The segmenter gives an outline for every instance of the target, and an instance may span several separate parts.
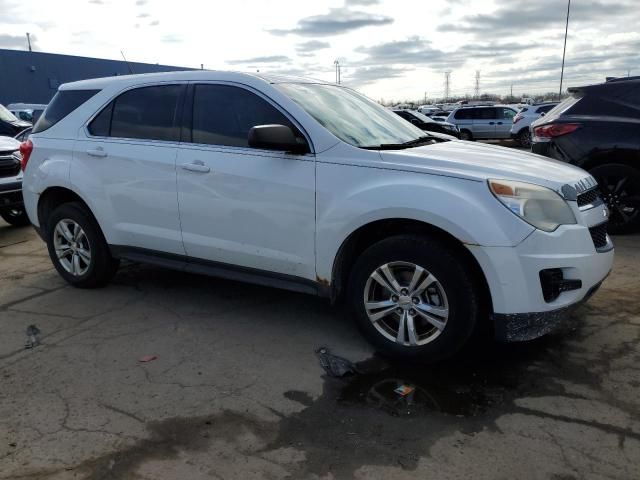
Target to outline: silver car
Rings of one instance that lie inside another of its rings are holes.
[[[460,132],[460,138],[464,140],[485,139],[506,139],[511,137],[511,128],[513,119],[517,112],[514,108],[508,106],[496,105],[490,106],[477,106],[456,108],[451,112],[446,121],[456,125]]]

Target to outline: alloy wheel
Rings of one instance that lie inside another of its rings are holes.
[[[407,262],[391,262],[378,267],[369,277],[364,288],[364,304],[367,316],[379,333],[389,340],[404,346],[412,347],[424,345],[436,339],[446,327],[449,316],[449,309],[447,297],[443,287],[436,277],[421,266]]]
[[[602,197],[608,208],[610,213],[609,223],[613,227],[619,227],[634,221],[640,214],[640,185],[637,184],[628,176],[607,175],[597,179],[600,187]]]
[[[82,276],[87,272],[91,264],[91,247],[88,239],[82,227],[76,222],[70,219],[62,219],[56,225],[54,229],[53,236],[54,247],[58,261],[63,268],[69,273],[74,276]]]

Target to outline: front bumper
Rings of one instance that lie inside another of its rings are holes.
[[[20,181],[0,184],[0,210],[8,209],[23,206],[22,182]]]
[[[612,268],[614,252],[613,245],[609,242],[606,248],[596,249],[588,228],[581,225],[565,225],[550,233],[537,230],[515,247],[486,247],[475,245],[466,245],[482,268],[490,290],[497,336],[506,339],[531,339],[549,332],[566,314],[569,309],[588,298],[602,282]],[[560,269],[565,280],[580,280],[580,287],[563,292],[551,300],[545,300],[541,281],[540,272],[547,269]]]
[[[495,336],[496,340],[504,342],[510,342],[527,341],[535,339],[547,334],[561,326],[574,309],[589,299],[599,288],[602,281],[591,288],[582,300],[572,305],[550,311],[530,313],[502,314],[493,314],[492,318],[494,325]]]

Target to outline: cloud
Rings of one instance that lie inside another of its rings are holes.
[[[300,43],[295,47],[297,52],[300,54],[311,54],[318,50],[325,49],[330,47],[330,43],[324,41],[314,40],[304,42]]]
[[[355,68],[355,71],[347,76],[343,75],[344,81],[349,85],[358,87],[374,83],[381,79],[385,79],[401,77],[413,69],[407,68],[399,68],[381,65],[380,66],[364,67]]]
[[[279,29],[269,30],[269,32],[275,35],[281,35],[294,34],[304,36],[318,36],[318,37],[342,34],[365,27],[374,26],[380,26],[392,24],[395,21],[391,17],[352,10],[348,8],[331,8],[327,14],[305,17],[298,21],[297,26],[291,29]]]
[[[495,39],[505,35],[527,32],[532,32],[538,29],[549,30],[554,28],[563,29],[565,25],[566,8],[556,0],[544,0],[517,2],[510,0],[499,0],[497,9],[493,12],[464,16],[459,22],[442,24],[436,28],[441,32],[466,33],[481,35],[491,34]],[[597,1],[574,3],[571,10],[570,25],[577,23],[595,23],[602,22],[603,18],[622,16],[637,9],[636,0],[603,2]]]
[[[148,13],[142,12],[137,15],[137,18],[146,18],[150,17],[150,14]]]
[[[149,23],[149,26],[155,26],[159,25],[160,22],[158,20],[154,20]]]
[[[367,6],[379,4],[381,2],[378,0],[345,0],[345,6],[350,6],[354,5],[359,6]]]
[[[28,50],[28,44],[26,35],[16,35],[6,34],[0,33],[0,48],[17,49],[21,49]],[[37,38],[35,34],[30,34],[31,44],[33,50],[39,50],[37,43]]]
[[[148,3],[147,0],[137,0],[136,3],[137,6],[141,6],[146,4]]]
[[[229,60],[226,63],[233,65],[250,64],[258,64],[281,63],[286,63],[290,62],[290,58],[286,56],[282,55],[274,55],[272,56],[262,56],[245,59],[241,59]]]
[[[163,36],[162,36],[161,40],[164,42],[169,43],[179,43],[183,41],[182,37],[180,35],[172,34],[167,34]]]
[[[91,4],[102,5],[105,3],[101,0],[89,0],[90,5]]]
[[[389,65],[395,64],[410,65],[426,65],[439,69],[444,67],[449,68],[461,66],[464,62],[460,57],[432,47],[429,41],[416,36],[412,36],[404,40],[393,41],[379,44],[374,46],[356,48],[356,52],[365,54],[368,56],[359,63],[366,65],[378,65],[382,64]]]

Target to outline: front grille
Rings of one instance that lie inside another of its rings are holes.
[[[19,158],[15,155],[11,154],[0,154],[0,177],[12,177],[17,175],[20,171],[20,162]]]
[[[607,244],[607,222],[606,222],[599,225],[589,228],[590,233],[595,247],[598,249],[605,247]]]
[[[582,206],[593,204],[600,198],[599,191],[597,188],[594,188],[577,196],[577,203],[578,207],[584,207]]]

